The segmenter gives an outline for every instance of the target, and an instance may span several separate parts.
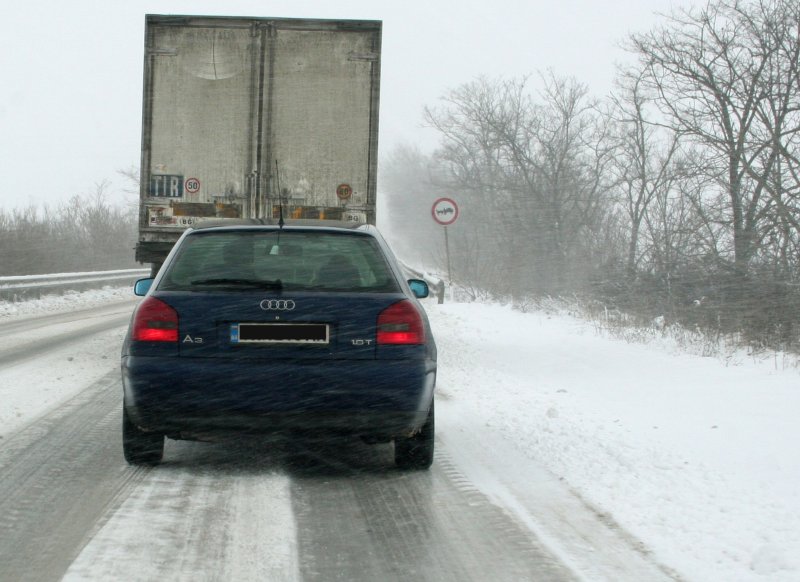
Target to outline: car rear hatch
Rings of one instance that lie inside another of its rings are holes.
[[[374,359],[376,355],[377,322],[380,313],[393,304],[405,298],[401,293],[366,294],[362,293],[327,293],[299,292],[293,294],[253,292],[182,293],[163,292],[155,295],[176,310],[178,315],[178,329],[179,355],[183,357],[206,358],[224,358],[317,360],[338,359]]]

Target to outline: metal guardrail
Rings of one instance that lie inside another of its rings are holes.
[[[123,270],[81,272],[37,275],[0,277],[0,300],[18,301],[33,298],[37,298],[44,294],[52,292],[63,292],[69,290],[82,290],[96,288],[112,282],[127,282],[132,284],[136,279],[147,277],[150,273],[150,269],[125,269]],[[431,294],[436,296],[439,303],[444,303],[445,284],[443,280],[431,274],[419,271],[400,261],[401,266],[409,277],[425,280],[431,289]]]
[[[19,276],[0,277],[0,299],[15,301],[39,297],[46,293],[97,288],[107,284],[117,282],[121,284],[127,282],[131,283],[135,280],[149,275],[150,269],[124,269],[122,270],[82,272]]]

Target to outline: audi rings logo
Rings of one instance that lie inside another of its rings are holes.
[[[291,300],[269,300],[265,299],[260,302],[260,306],[262,310],[290,311],[295,309],[295,301]]]

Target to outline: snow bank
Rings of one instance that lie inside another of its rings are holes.
[[[524,313],[496,305],[426,303],[440,352],[438,388],[446,399],[456,399],[482,416],[485,424],[476,429],[503,436],[507,444],[568,482],[584,499],[642,541],[653,551],[656,558],[690,580],[800,580],[800,447],[800,427],[795,417],[800,407],[800,384],[797,372],[779,372],[753,361],[731,366],[710,358],[666,353],[654,347],[600,337],[588,323],[565,316]]]
[[[100,289],[81,291],[68,291],[61,294],[52,294],[43,296],[38,299],[32,299],[20,302],[0,301],[0,324],[11,319],[51,313],[68,312],[119,301],[130,300],[133,296],[132,286],[128,284],[124,286],[105,286]]]

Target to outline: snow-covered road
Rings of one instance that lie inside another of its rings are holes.
[[[323,443],[283,438],[232,439],[216,443],[169,442],[164,463],[154,469],[128,467],[120,457],[120,384],[115,362],[110,370],[52,409],[7,435],[0,446],[0,530],[5,533],[0,544],[0,580],[306,580],[487,580],[573,580],[578,578],[512,516],[472,488],[444,456],[430,472],[395,471],[390,445],[368,446],[352,438]],[[81,340],[55,331],[48,338],[65,337],[75,354],[86,354],[86,345],[92,345],[99,360],[109,360],[114,341],[101,346],[89,336]],[[28,358],[10,368],[27,369],[32,379],[37,374]],[[64,358],[60,346],[51,357]]]
[[[0,306],[0,530],[0,579],[135,580],[171,579],[304,580],[457,580],[797,580],[800,576],[800,457],[795,412],[800,409],[800,375],[750,361],[737,366],[599,337],[591,326],[569,317],[519,312],[498,305],[426,303],[440,352],[437,404],[437,457],[430,473],[408,473],[392,470],[390,448],[345,441],[326,445],[266,439],[255,442],[192,443],[168,441],[165,463],[152,470],[127,468],[119,451],[119,344],[132,303],[122,304],[128,292],[109,291],[74,295],[68,305]],[[86,309],[91,316],[41,316],[48,312]]]

